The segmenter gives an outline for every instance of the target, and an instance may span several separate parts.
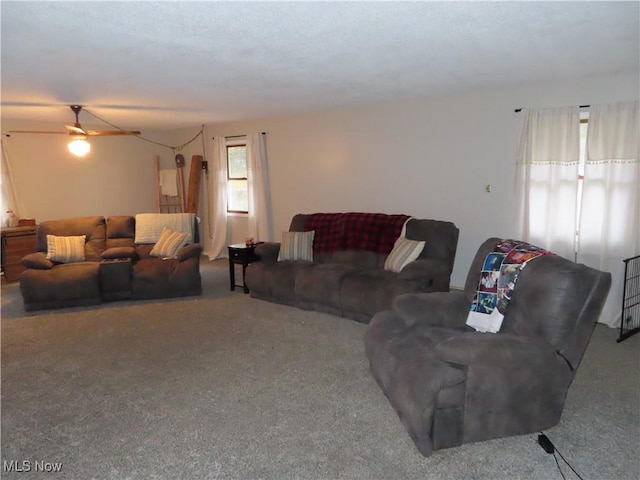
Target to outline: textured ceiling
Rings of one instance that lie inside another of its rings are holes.
[[[68,104],[77,103],[121,127],[178,127],[277,115],[372,102],[396,100],[480,89],[639,71],[639,2],[161,2],[1,2],[1,60],[2,116],[68,123],[73,119]]]

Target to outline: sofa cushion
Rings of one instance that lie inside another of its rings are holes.
[[[117,216],[110,216],[106,218],[106,248],[108,249],[116,247],[133,247],[135,235],[135,216],[119,215]]]
[[[307,232],[283,232],[282,237],[282,241],[278,257],[278,261],[299,260],[313,261],[313,244],[315,233],[315,231],[309,231]]]
[[[113,247],[109,248],[103,252],[102,257],[103,260],[124,259],[136,259],[137,255],[136,251],[134,247]]]
[[[182,232],[174,231],[164,227],[157,241],[151,251],[149,256],[164,258],[176,258],[177,251],[186,244],[188,235]]]
[[[170,278],[176,262],[175,260],[162,261],[155,258],[143,258],[136,262],[133,267],[132,278],[132,299],[166,298],[171,296],[170,282]]]
[[[128,238],[135,236],[135,217],[124,215],[118,215],[116,216],[110,216],[106,218],[107,232],[107,239]]]
[[[388,256],[385,262],[384,268],[393,272],[399,272],[408,264],[416,260],[424,248],[425,241],[411,240],[404,237],[399,237],[394,244],[393,249]]]
[[[349,265],[362,268],[381,269],[384,263],[386,255],[374,252],[363,250],[359,251],[338,251],[331,254],[319,254],[314,257],[314,261],[322,263],[335,263]]]
[[[300,260],[295,261],[265,262],[256,262],[252,263],[247,267],[245,279],[246,284],[249,288],[252,295],[259,298],[267,298],[270,300],[290,304],[296,304],[297,298],[295,291],[295,279],[300,270],[311,267],[313,263],[308,261]]]
[[[152,257],[142,258],[133,264],[131,287],[133,300],[144,299],[178,297],[190,295],[198,295],[202,294],[201,277],[199,270],[199,254],[194,257],[190,257],[181,262],[176,259],[167,259],[163,260]]]
[[[148,258],[150,257],[150,253],[153,248],[154,244],[138,244],[134,246],[138,258],[143,259]]]
[[[425,246],[418,259],[431,259],[443,261],[452,269],[456,254],[459,234],[459,230],[453,222],[427,219],[419,219],[413,218],[406,222],[406,231],[404,236],[410,239],[427,241]]]
[[[359,268],[345,264],[331,263],[324,264],[315,264],[298,272],[295,278],[295,293],[299,300],[304,303],[308,303],[312,305],[316,303],[321,304],[340,305],[340,286],[344,277],[349,273],[356,271]]]
[[[105,241],[106,233],[105,219],[101,216],[94,216],[90,217],[79,217],[66,219],[42,221],[38,226],[37,231],[37,236],[36,251],[47,253],[48,249],[47,235],[62,236],[85,236],[85,261],[95,262],[99,262],[102,253],[106,247]]]
[[[85,260],[85,235],[75,236],[63,236],[47,235],[47,258],[53,262],[63,263],[80,262]]]
[[[99,279],[99,262],[76,262],[58,265],[48,270],[27,269],[20,276],[20,290],[23,298],[25,311],[97,304],[102,301]]]
[[[374,313],[391,308],[392,301],[397,295],[405,293],[412,293],[420,291],[420,282],[411,280],[403,281],[399,280],[396,273],[385,270],[357,270],[350,273],[343,278],[340,287],[340,299],[342,308],[345,312],[360,313],[369,320]]]

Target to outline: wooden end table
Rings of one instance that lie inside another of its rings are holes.
[[[233,292],[236,286],[243,287],[244,293],[249,293],[249,290],[245,282],[245,275],[246,269],[249,264],[258,260],[258,258],[255,253],[255,247],[262,242],[248,245],[244,243],[233,244],[228,246],[229,256],[230,289]],[[239,264],[242,265],[242,284],[236,284],[235,275],[235,264]]]
[[[36,226],[24,226],[20,227],[7,227],[1,229],[1,268],[4,275],[4,279],[8,282],[14,282],[19,280],[20,273],[26,268],[21,264],[22,257],[28,254],[36,252]]]

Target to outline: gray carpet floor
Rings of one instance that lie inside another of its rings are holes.
[[[537,445],[535,434],[493,440],[435,452],[429,459],[419,454],[368,370],[362,339],[366,326],[350,320],[252,299],[239,291],[229,292],[227,262],[203,262],[204,296],[172,300],[112,303],[95,307],[24,313],[17,284],[2,286],[2,312],[1,428],[2,478],[135,479],[562,479],[555,461]],[[560,424],[546,432],[563,455],[585,479],[640,479],[640,334],[617,345],[617,331],[598,325],[569,394]],[[54,463],[60,463],[60,473],[36,472],[36,466],[52,468]],[[17,465],[31,468],[23,473],[8,472]],[[578,478],[562,463],[566,478]]]

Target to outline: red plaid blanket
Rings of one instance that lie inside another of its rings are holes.
[[[380,253],[389,253],[393,248],[395,242],[402,232],[402,227],[410,217],[406,215],[395,214],[391,215],[376,213],[362,213],[351,212],[347,213],[318,213],[309,215],[304,226],[305,231],[315,230],[313,249],[314,253],[328,253],[341,250],[367,250]]]

